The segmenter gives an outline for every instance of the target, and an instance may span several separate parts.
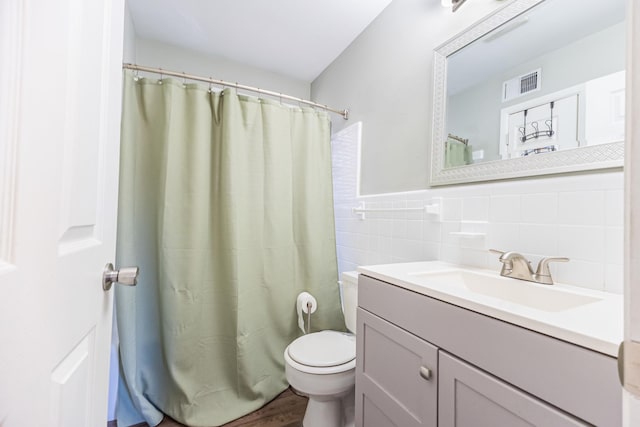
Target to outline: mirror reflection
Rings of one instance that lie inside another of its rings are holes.
[[[547,0],[509,21],[447,57],[445,138],[444,145],[444,169],[483,162],[539,155],[557,151],[622,141],[624,137],[625,41],[625,0],[598,1],[568,0]]]

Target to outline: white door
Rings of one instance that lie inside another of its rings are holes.
[[[625,165],[625,333],[625,361],[624,365],[626,389],[624,393],[624,425],[628,427],[640,426],[640,145],[640,75],[640,0],[627,0],[628,40],[627,54],[631,57],[627,59],[627,83]]]
[[[113,292],[104,292],[101,286],[102,269],[107,262],[113,262],[115,250],[123,24],[123,0],[0,0],[0,425],[4,427],[25,426],[50,426],[81,427],[106,425],[108,374]]]

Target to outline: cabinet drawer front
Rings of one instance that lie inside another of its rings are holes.
[[[435,426],[437,419],[437,348],[421,339],[359,308],[357,331],[356,392],[356,410],[358,425],[367,427],[378,425],[395,425],[401,427],[424,426]],[[375,413],[383,413],[387,419],[383,420]]]
[[[543,402],[442,351],[439,355],[439,427],[494,427],[498,426],[521,427],[539,426],[550,427],[567,427],[586,426],[588,425]]]

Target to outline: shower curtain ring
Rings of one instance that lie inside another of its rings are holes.
[[[183,76],[183,82],[182,84],[183,88],[186,88],[186,73],[184,72],[182,72]]]
[[[135,69],[137,70],[134,70],[134,76],[133,80],[136,82],[140,81],[139,80],[139,70]]]
[[[209,81],[209,84],[208,93],[210,93],[211,95],[212,91],[212,83],[213,82]],[[211,76],[209,79],[212,80]]]
[[[163,74],[164,73],[160,72],[160,79],[158,80],[158,84],[161,85],[163,84]]]

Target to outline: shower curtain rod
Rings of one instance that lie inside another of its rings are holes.
[[[328,107],[328,106],[300,98],[254,87],[211,78],[203,77],[187,74],[183,72],[178,72],[170,71],[159,68],[148,67],[129,63],[123,63],[123,69],[128,69],[159,74],[162,76],[169,76],[178,77],[191,80],[204,82],[244,90],[288,100],[320,108],[340,115],[347,121],[349,117],[349,109],[340,110]]]

